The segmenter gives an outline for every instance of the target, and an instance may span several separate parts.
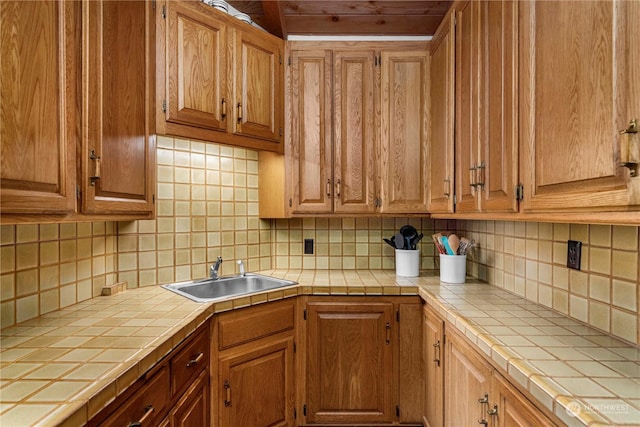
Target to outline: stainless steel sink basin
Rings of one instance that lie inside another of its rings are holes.
[[[167,289],[197,302],[211,302],[235,296],[245,295],[262,291],[280,288],[297,284],[297,282],[256,274],[249,273],[244,276],[223,277],[216,280],[211,279],[162,285],[163,288]]]

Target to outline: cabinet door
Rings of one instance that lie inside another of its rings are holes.
[[[181,2],[169,1],[166,6],[168,18],[166,33],[167,42],[166,120],[208,129],[226,131],[228,102],[227,87],[226,38],[226,26],[197,6]]]
[[[456,212],[474,212],[478,210],[478,197],[480,189],[477,185],[476,173],[480,164],[479,155],[479,123],[480,43],[479,18],[480,2],[470,1],[465,3],[456,11],[455,64],[456,69],[455,90],[455,195],[456,199],[455,206]]]
[[[294,51],[290,54],[292,59],[291,74],[291,144],[287,155],[291,157],[291,179],[293,184],[292,213],[327,213],[332,211],[332,145],[331,110],[333,93],[331,76],[332,62],[330,51],[318,50],[320,51]]]
[[[399,379],[398,383],[399,389],[400,423],[421,423],[424,412],[425,401],[424,374],[425,360],[424,362],[422,320],[423,304],[398,304],[399,326]]]
[[[236,102],[235,109],[234,133],[279,142],[283,141],[282,114],[283,107],[282,84],[283,74],[282,59],[283,41],[270,36],[248,31],[236,29],[234,33],[235,43],[235,98]]]
[[[210,425],[209,372],[205,369],[197,378],[177,403],[171,413],[170,418],[172,427],[201,427]]]
[[[454,184],[453,180],[454,162],[454,125],[455,39],[455,17],[453,13],[446,16],[443,24],[435,35],[431,43],[430,100],[429,171],[429,199],[428,208],[430,213],[452,213],[454,208],[453,199]]]
[[[341,303],[320,302],[307,304],[307,325],[306,404],[308,409],[306,421],[318,423],[365,423],[388,422],[393,421],[393,371],[391,326],[393,313],[393,303]]]
[[[428,100],[427,89],[430,81],[429,72],[429,56],[425,47],[425,51],[389,52],[382,52],[381,57],[382,64],[381,75],[382,94],[381,105],[381,187],[382,211],[386,213],[416,213],[427,212],[428,174],[427,140],[428,124]]]
[[[425,365],[426,405],[423,420],[423,424],[428,427],[444,427],[444,350],[444,322],[430,306],[425,306],[423,311],[424,313],[424,321],[423,325],[424,333],[425,352],[424,361]]]
[[[550,427],[556,425],[545,416],[517,390],[500,375],[494,372],[495,395],[498,399],[497,404],[498,408],[497,427]]]
[[[155,54],[154,24],[152,3],[144,1],[87,1],[83,1],[83,36],[85,40],[85,56],[83,60],[83,104],[82,185],[83,213],[153,213],[155,178],[155,122],[153,114],[155,98],[154,94]]]
[[[480,190],[479,201],[481,210],[487,212],[518,212],[518,203],[515,196],[515,188],[518,182],[518,95],[517,91],[518,65],[518,2],[509,0],[480,2],[480,30],[482,37],[480,60],[481,65],[479,86],[480,90],[480,118],[479,128],[480,136],[479,167],[476,171],[476,189]]]
[[[376,137],[374,131],[374,82],[375,70],[374,62],[375,52],[370,51],[334,51],[334,122],[334,212],[339,213],[366,213],[375,211],[376,207],[374,203],[375,191],[375,151]]]
[[[524,191],[524,211],[565,211],[571,209],[583,211],[613,210],[640,204],[640,178],[631,178],[629,170],[620,165],[620,130],[626,129],[630,120],[638,117],[640,111],[629,111],[629,105],[638,107],[639,97],[637,53],[639,2],[605,1],[582,2],[546,1],[520,3],[520,120],[521,162]]]
[[[76,2],[2,1],[0,5],[0,118],[0,186],[2,193],[0,208],[1,213],[73,213],[76,208],[75,172],[76,146],[79,136],[78,92],[80,41],[80,7]]]
[[[243,345],[224,352],[220,359],[218,381],[219,396],[225,401],[220,403],[219,426],[224,427],[244,426],[249,427],[274,426],[289,426],[294,424],[293,415],[294,388],[293,375],[294,371],[293,360],[293,335],[284,337],[267,339]]]
[[[483,403],[480,399],[485,399],[485,395],[489,396],[491,384],[492,369],[479,355],[458,336],[452,333],[447,333],[447,339],[445,357],[446,362],[445,383],[445,416],[446,424],[452,426],[462,426],[477,425],[480,419],[488,420],[487,411],[489,407],[488,401]]]

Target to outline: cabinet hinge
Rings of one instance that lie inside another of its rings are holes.
[[[396,417],[400,417],[400,407],[398,404],[396,407]]]
[[[281,126],[279,129],[279,136],[282,137],[283,135],[283,130]]]
[[[166,5],[163,5],[162,10],[162,15],[163,19],[166,19]]]
[[[162,103],[162,112],[165,113],[166,113],[167,109],[166,102],[166,100],[163,100]]]
[[[307,320],[307,311],[306,307],[303,311],[303,319],[306,320]]]
[[[455,208],[457,201],[457,199],[455,193],[453,196],[453,204]]]
[[[400,312],[398,309],[396,312],[396,318],[397,322],[400,322]]]
[[[515,191],[515,197],[517,201],[522,201],[524,198],[524,188],[522,184],[520,184],[516,186]]]
[[[155,204],[155,194],[153,194],[152,197],[152,204]]]
[[[297,351],[297,346],[295,340],[293,343],[293,352],[296,353]]]
[[[307,416],[307,405],[305,405],[307,404],[303,405],[303,415],[306,416]]]
[[[279,63],[281,66],[283,62],[282,55],[279,55]]]
[[[291,66],[292,62],[291,57],[290,55],[288,58],[287,64],[288,62],[288,66]]]
[[[76,198],[79,199],[81,198],[81,194],[80,187],[78,186],[76,186]]]
[[[289,207],[292,207],[292,198],[289,198]]]
[[[296,418],[297,420],[297,411],[294,407],[294,416],[293,414],[295,420]]]

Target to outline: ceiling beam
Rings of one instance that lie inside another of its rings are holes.
[[[281,2],[272,0],[263,0],[262,5],[264,13],[264,20],[260,23],[267,31],[283,39],[287,39],[287,30],[283,13]]]

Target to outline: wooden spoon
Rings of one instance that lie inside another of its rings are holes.
[[[453,252],[457,255],[460,244],[460,240],[458,236],[455,234],[451,234],[448,238],[448,242]]]

